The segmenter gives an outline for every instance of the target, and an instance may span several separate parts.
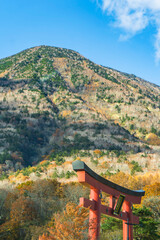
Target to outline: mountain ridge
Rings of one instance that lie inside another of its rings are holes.
[[[63,47],[59,47],[46,45],[39,45],[37,46],[31,47],[16,53],[7,57],[0,58],[0,61],[3,60],[16,56],[18,54],[23,53],[28,50],[35,49],[43,47],[48,47],[57,49],[66,50],[73,52],[80,55],[80,56],[94,63],[95,64],[105,68],[112,69],[110,70],[116,71],[120,73],[128,76],[128,75],[131,76],[135,77],[139,79],[140,79],[140,80],[160,88],[160,85],[154,83],[140,77],[135,75],[136,74],[124,72],[120,70],[118,70],[114,68],[107,66],[101,64],[95,63],[91,60],[89,60],[90,59],[85,57],[77,51],[76,50],[68,49]]]

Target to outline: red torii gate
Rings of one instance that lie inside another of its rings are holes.
[[[90,169],[84,162],[78,160],[72,163],[73,168],[77,173],[79,182],[86,185],[89,185],[90,189],[90,200],[84,198],[80,198],[80,205],[84,207],[90,207],[89,218],[89,240],[98,240],[100,235],[100,221],[101,213],[123,220],[123,240],[133,240],[133,224],[139,224],[139,218],[133,215],[132,210],[132,204],[141,204],[141,198],[146,193],[142,190],[134,191],[123,187],[112,182],[100,176]],[[110,194],[110,202],[109,207],[101,204],[101,192],[106,192],[104,193]],[[120,212],[121,206],[123,210]]]

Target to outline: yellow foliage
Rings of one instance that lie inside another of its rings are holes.
[[[157,135],[153,133],[149,133],[146,137],[146,140],[152,140],[153,138],[153,140],[158,138],[158,136]]]
[[[33,185],[33,181],[29,181],[22,183],[17,186],[16,188],[20,190],[23,190],[21,189],[26,190],[30,190],[31,186]]]
[[[159,183],[155,183],[150,185],[145,186],[144,191],[145,191],[145,195],[144,198],[147,198],[153,196],[160,196],[160,181]]]
[[[124,187],[136,190],[141,189],[143,189],[146,185],[150,185],[150,186],[155,184],[160,183],[160,173],[150,174],[152,173],[147,173],[142,175],[132,176],[130,174],[122,173],[124,172],[120,172],[116,174],[109,177],[107,178],[110,180]]]
[[[147,142],[152,145],[160,145],[160,139],[157,135],[153,133],[149,133],[146,137]]]
[[[65,110],[61,112],[62,117],[66,117],[71,115],[71,111],[69,110]]]
[[[27,180],[28,179],[30,178],[27,176],[25,176],[21,173],[20,172],[16,178],[18,180],[22,181],[22,182]]]

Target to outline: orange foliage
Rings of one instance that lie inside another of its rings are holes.
[[[43,234],[42,236],[39,236],[39,240],[57,240],[52,236],[47,236],[47,234]]]
[[[101,150],[97,149],[95,151],[94,149],[94,154],[99,155],[101,154]]]
[[[53,168],[56,167],[56,163],[55,162],[51,162],[47,168],[48,170]]]
[[[80,208],[80,207],[73,203],[68,203],[66,206],[66,210],[62,213],[64,214],[56,214],[55,217],[55,225],[54,236],[55,236],[57,240],[60,240],[64,238],[69,240],[71,239],[80,240],[84,239],[84,232],[88,227],[86,223],[86,221],[88,217],[88,210],[84,208]]]
[[[13,175],[11,175],[8,177],[9,181],[11,181],[12,182],[15,176]]]
[[[64,165],[68,165],[72,163],[72,161],[66,161],[62,164]]]
[[[40,165],[44,164],[44,163],[48,161],[46,160],[44,160],[40,162]]]
[[[31,221],[35,219],[36,219],[37,213],[36,215],[36,211],[34,207],[34,203],[28,198],[23,197],[25,196],[20,196],[12,205],[10,215],[11,220],[15,221],[16,222],[26,222]]]
[[[84,208],[82,208],[73,203],[68,203],[66,206],[66,210],[62,213],[60,214],[58,213],[54,215],[54,226],[49,228],[49,236],[43,234],[39,239],[40,240],[55,240],[53,239],[60,240],[64,239],[67,240],[83,240],[85,235],[85,232],[88,228],[86,221],[88,217],[88,209]]]
[[[101,166],[105,168],[109,167],[109,165],[107,161],[103,161],[101,164]]]

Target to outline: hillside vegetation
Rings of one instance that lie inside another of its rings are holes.
[[[0,60],[0,114],[0,158],[2,178],[5,177],[8,170],[14,171],[21,170],[24,166],[33,165],[43,160],[49,160],[54,162],[59,165],[66,161],[65,157],[71,157],[67,160],[71,161],[80,155],[83,155],[83,151],[89,150],[88,161],[96,162],[98,158],[94,159],[93,151],[97,149],[107,151],[117,169],[123,168],[121,162],[129,164],[130,155],[135,154],[135,159],[132,155],[130,161],[138,160],[143,163],[143,168],[149,168],[154,170],[159,168],[160,122],[160,87],[145,81],[135,76],[120,72],[116,70],[98,65],[85,58],[75,51],[59,48],[44,46],[28,49],[10,57]],[[119,159],[119,155],[129,155],[123,159]],[[108,157],[100,160],[107,162]],[[128,171],[129,167],[124,167]],[[143,159],[139,156],[145,156]],[[119,161],[118,165],[115,164]]]

